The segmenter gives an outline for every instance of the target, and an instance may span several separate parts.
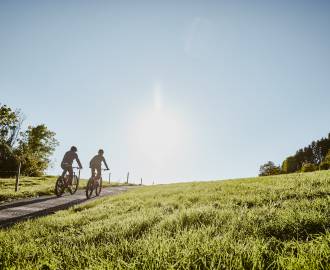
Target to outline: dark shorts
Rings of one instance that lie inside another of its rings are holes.
[[[63,170],[62,176],[64,177],[67,172],[69,172],[69,175],[72,176],[73,174],[73,170],[72,165],[65,164],[61,164],[61,167]]]
[[[98,179],[101,175],[101,167],[92,167],[91,170],[92,177],[94,177],[96,175],[97,177]],[[96,172],[96,173],[95,175],[95,170]]]

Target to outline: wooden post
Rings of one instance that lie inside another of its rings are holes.
[[[142,177],[141,180],[140,185],[142,185]]]
[[[111,171],[109,174],[109,185],[110,183],[111,175]]]
[[[16,176],[15,188],[15,192],[18,192],[19,188],[19,182],[20,172],[21,166],[21,162],[19,162],[19,163]]]
[[[126,183],[128,184],[129,180],[129,171],[127,174],[127,178],[126,181],[127,179]]]

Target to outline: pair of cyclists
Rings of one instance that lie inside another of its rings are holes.
[[[77,147],[73,146],[72,146],[70,150],[66,152],[61,163],[61,167],[63,170],[62,176],[63,178],[68,171],[69,173],[69,183],[72,183],[73,175],[73,171],[72,164],[75,159],[80,169],[82,169],[82,166],[77,153]],[[104,157],[104,152],[101,148],[98,152],[98,154],[93,157],[90,161],[90,165],[92,177],[93,179],[95,176],[95,171],[96,173],[96,177],[97,179],[101,177],[101,169],[102,161],[105,165],[107,170],[109,170],[108,166]]]

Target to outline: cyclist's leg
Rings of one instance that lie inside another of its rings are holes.
[[[72,184],[73,174],[73,170],[72,166],[68,166],[67,169],[67,170],[69,173],[69,184],[71,185]]]
[[[91,170],[91,178],[93,179],[95,176],[95,168],[92,167]]]
[[[68,170],[67,171],[67,167],[63,166],[60,167],[63,169],[62,178],[64,178]]]
[[[97,179],[100,179],[101,177],[101,168],[96,168],[97,174]]]

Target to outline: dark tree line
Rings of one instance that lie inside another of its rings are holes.
[[[319,170],[330,169],[330,132],[327,137],[319,139],[321,140],[314,141],[306,147],[303,148],[296,151],[295,155],[287,157],[283,162],[281,166],[277,166],[271,161],[265,164],[260,167],[260,176],[278,174],[282,173],[305,172]]]
[[[0,177],[9,177],[14,175],[19,163],[21,163],[21,170],[22,174],[30,176],[37,176],[42,175],[49,165],[50,161],[50,158],[59,142],[55,138],[55,133],[49,130],[46,125],[42,124],[34,126],[29,126],[26,130],[22,131],[22,125],[24,118],[20,110],[14,110],[7,106],[0,104]]]

